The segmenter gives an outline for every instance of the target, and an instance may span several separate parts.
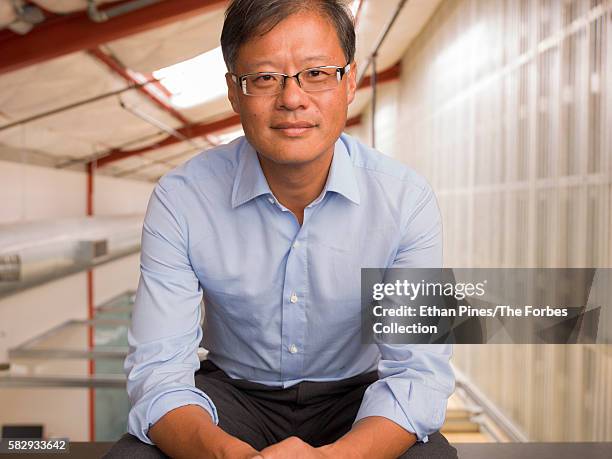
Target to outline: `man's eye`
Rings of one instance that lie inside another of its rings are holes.
[[[274,77],[271,75],[259,75],[254,78],[253,81],[257,83],[263,83],[270,82],[274,80]]]
[[[259,87],[267,87],[276,84],[276,79],[274,75],[258,75],[250,78],[250,83]]]
[[[308,70],[306,73],[306,79],[314,82],[327,80],[332,74],[331,72],[326,72],[325,70],[321,69],[311,69],[313,70]]]

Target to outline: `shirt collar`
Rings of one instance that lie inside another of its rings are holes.
[[[232,195],[232,208],[235,208],[263,194],[272,194],[262,170],[256,151],[244,137],[239,154],[239,162],[233,186]]]
[[[335,145],[334,155],[323,194],[328,191],[333,191],[343,196],[358,205],[360,204],[360,198],[359,189],[355,175],[354,167],[349,153],[344,142],[339,138]]]
[[[261,195],[272,194],[263,172],[255,150],[245,138],[239,156],[239,162],[232,190],[232,208],[235,208]],[[329,191],[338,193],[358,205],[360,201],[359,189],[350,155],[343,141],[340,137],[336,143],[333,157],[328,178],[322,193],[321,198]]]

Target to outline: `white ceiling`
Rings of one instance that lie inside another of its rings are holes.
[[[205,14],[196,16],[186,20],[177,22],[115,41],[106,44],[114,55],[129,68],[141,72],[151,72],[194,57],[219,46],[219,38],[221,33],[224,16],[224,11],[220,9]]]
[[[33,150],[62,162],[68,159],[82,159],[131,142],[130,148],[151,144],[167,136],[164,132],[120,107],[119,96],[113,96],[9,129],[0,131],[0,160],[4,150],[14,153],[15,149]],[[85,52],[78,52],[0,76],[0,126],[126,87],[124,80],[110,72],[107,67]],[[217,47],[223,21],[223,9],[218,10],[105,44],[103,50],[112,53],[126,68],[146,74],[190,58]],[[379,71],[396,64],[442,0],[409,0],[379,53],[378,66]],[[125,175],[132,178],[146,178],[154,180],[171,168],[197,153],[192,144],[183,142],[139,156],[125,159],[101,169],[106,173],[122,173],[146,166],[137,173]],[[400,0],[363,0],[357,31],[358,38],[357,55],[358,67],[362,68]],[[135,90],[121,93],[121,99],[126,105],[155,118],[164,125],[176,129],[182,124]],[[202,105],[178,111],[190,121],[197,122],[222,118],[231,114],[231,107],[224,96]],[[38,4],[49,11],[64,13],[84,8],[85,0],[35,0]],[[360,114],[369,103],[370,89],[360,90],[349,110],[350,117]],[[169,158],[166,165],[151,163]],[[206,141],[194,139],[202,145],[206,145]],[[172,158],[182,151],[186,154]]]

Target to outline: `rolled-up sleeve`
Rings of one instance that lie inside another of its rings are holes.
[[[426,442],[428,435],[438,430],[444,422],[447,400],[454,390],[454,377],[449,361],[452,350],[451,345],[379,345],[381,356],[378,369],[380,379],[367,388],[355,421],[371,416],[381,416],[393,421],[408,431],[416,434],[418,440]]]
[[[217,411],[211,399],[204,393],[195,387],[194,374],[199,368],[197,350],[202,338],[202,329],[200,324],[202,289],[189,261],[186,222],[182,219],[180,209],[171,202],[171,193],[162,185],[163,179],[155,189],[150,199],[143,227],[141,254],[141,272],[130,329],[128,333],[129,351],[124,366],[127,377],[127,389],[131,404],[128,422],[128,431],[144,442],[153,444],[148,435],[148,429],[170,410],[187,405],[198,405],[209,413],[217,425],[218,421]]]
[[[365,393],[355,421],[371,416],[382,416],[398,424],[408,431],[416,434],[418,440],[426,443],[428,435],[438,430],[444,421],[448,399],[454,390],[455,379],[450,363],[452,352],[452,345],[433,344],[378,344],[381,356],[378,366],[379,380],[369,386]],[[424,183],[404,222],[400,245],[391,268],[438,268],[442,266],[442,225],[440,212],[433,192],[428,183]]]

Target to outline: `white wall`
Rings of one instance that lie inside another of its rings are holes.
[[[65,217],[73,217],[85,215],[86,209],[86,199],[85,195],[86,183],[86,174],[79,172],[55,169],[37,166],[25,165],[13,162],[0,161],[0,223],[13,223],[21,221]]]
[[[94,211],[95,215],[113,215],[139,213],[144,214],[148,201],[150,195],[153,189],[154,184],[149,182],[120,179],[107,176],[96,176],[94,180],[94,187],[95,191],[94,202]]]
[[[50,168],[0,160],[0,224],[51,218],[86,216],[86,189],[87,183],[86,174],[82,172]],[[122,179],[106,176],[96,175],[94,181],[94,214],[99,215],[117,215],[135,213],[144,213],[154,183]]]
[[[376,149],[386,155],[393,157],[397,157],[400,152],[398,146],[397,128],[398,124],[398,115],[399,81],[392,81],[378,85],[377,94],[375,123],[376,137]],[[362,113],[361,123],[357,125],[347,128],[346,132],[356,137],[367,145],[371,145],[371,140],[372,104],[368,103]]]
[[[398,156],[427,177],[436,192],[444,220],[444,259],[446,267],[604,267],[612,265],[612,247],[610,235],[612,183],[612,151],[610,142],[612,79],[605,66],[612,63],[612,30],[609,19],[610,2],[591,2],[587,0],[546,1],[504,1],[458,0],[443,3],[402,58],[398,111]],[[612,378],[612,354],[606,346],[594,345],[551,346],[523,345],[457,345],[453,361],[481,391],[533,441],[612,441],[610,382]]]
[[[380,84],[377,89],[377,93],[375,123],[375,133],[376,149],[386,155],[393,157],[397,157],[398,138],[397,137],[398,112],[399,80]],[[367,135],[368,144],[371,144],[371,133],[372,113],[371,102],[365,109],[362,116],[362,132]]]

